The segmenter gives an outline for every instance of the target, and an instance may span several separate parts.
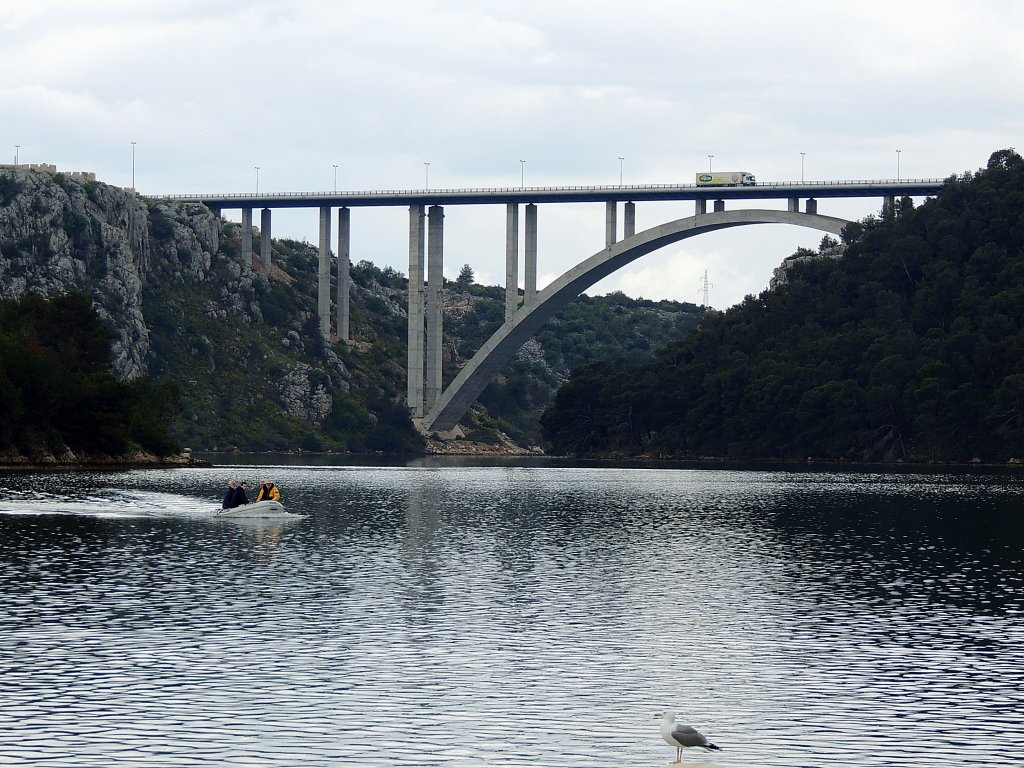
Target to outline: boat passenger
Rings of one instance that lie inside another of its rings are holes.
[[[235,506],[245,505],[250,503],[247,494],[249,487],[248,482],[242,482],[236,492],[236,502]]]
[[[261,501],[270,500],[280,502],[281,498],[281,495],[279,490],[272,481],[264,480],[261,485],[259,493],[256,500],[257,502]]]
[[[233,479],[228,482],[228,487],[223,498],[222,505],[222,509],[229,509],[238,506],[240,502],[236,501],[239,488],[237,480]]]

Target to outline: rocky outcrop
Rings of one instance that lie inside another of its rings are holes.
[[[70,176],[48,170],[0,167],[0,298],[16,298],[29,289],[47,296],[76,289],[90,294],[98,311],[114,333],[111,367],[117,376],[129,380],[146,374],[151,353],[150,336],[142,310],[143,287],[148,279],[190,276],[201,280],[209,270],[213,253],[219,249],[222,236],[220,219],[203,206],[157,204],[150,206],[131,191],[99,183],[79,175]]]
[[[27,456],[15,453],[0,453],[0,469],[12,468],[21,469],[38,468],[42,469],[94,467],[207,467],[211,466],[209,462],[195,458],[190,450],[186,449],[180,454],[162,457],[139,450],[132,451],[120,456],[111,456],[104,454],[94,454],[76,453],[70,450],[57,454],[47,453],[31,456]]]
[[[285,375],[281,383],[281,399],[285,412],[302,420],[319,426],[330,411],[333,403],[332,397],[323,383],[313,383],[310,378],[311,368],[308,364],[300,363],[296,367]]]
[[[0,177],[0,298],[16,298],[29,289],[48,295],[87,288],[103,318],[108,321],[115,334],[112,363],[116,374],[128,380],[144,374],[149,353],[149,334],[141,310],[141,296],[149,245],[146,208],[140,199],[125,190],[42,170],[2,169]]]
[[[828,247],[821,248],[817,252],[807,249],[801,248],[794,254],[784,259],[780,266],[773,270],[773,275],[769,283],[769,288],[773,290],[786,283],[788,279],[787,272],[793,266],[799,264],[822,259],[840,259],[845,253],[846,249],[845,245],[836,244]]]

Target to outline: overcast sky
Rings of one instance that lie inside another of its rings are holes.
[[[891,179],[906,178],[942,177],[983,166],[992,150],[1023,145],[1024,3],[1001,0],[886,2],[606,0],[458,0],[426,2],[327,0],[0,0],[0,157],[53,164],[64,170],[93,170],[107,184],[131,185],[133,145],[135,185],[144,194],[254,191],[258,171],[260,192],[329,190],[348,190],[423,188],[436,188],[604,184],[625,183],[688,183],[711,162],[716,170],[748,170],[763,180]],[[700,302],[701,276],[708,272],[710,304],[722,309],[765,289],[773,268],[798,246],[816,247],[822,234],[786,225],[763,225],[696,237],[647,256],[587,291]],[[452,278],[468,262],[482,284],[504,281],[504,207],[447,207],[445,223],[445,273]],[[604,247],[604,204],[541,206],[538,214],[540,286]],[[353,209],[352,257],[408,272],[406,209]],[[318,212],[275,210],[273,235],[316,241]],[[693,213],[693,203],[637,204],[637,230]],[[878,211],[881,200],[819,201],[819,213],[856,219]]]

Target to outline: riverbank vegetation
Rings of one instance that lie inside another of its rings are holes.
[[[174,454],[178,447],[167,430],[177,411],[177,387],[171,382],[156,383],[145,377],[129,382],[119,381],[110,371],[111,335],[88,297],[80,293],[68,293],[45,299],[35,293],[25,293],[17,300],[0,301],[0,454],[35,459],[42,456],[66,457],[69,452],[82,461],[143,453],[160,457]]]
[[[709,313],[696,333],[662,348],[652,363],[600,362],[576,368],[542,418],[545,439],[552,452],[571,454],[830,460],[1007,461],[1024,457],[1024,160],[1014,150],[994,152],[985,170],[950,177],[937,197],[916,208],[909,197],[897,202],[895,209],[847,226],[843,238],[847,250],[842,258],[799,259],[786,271],[787,282],[722,313]]]

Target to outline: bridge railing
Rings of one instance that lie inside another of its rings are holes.
[[[510,194],[571,192],[615,192],[632,191],[643,192],[673,190],[688,191],[706,191],[712,195],[716,189],[810,189],[831,187],[941,185],[946,180],[941,178],[924,178],[918,179],[848,180],[769,182],[758,182],[753,185],[713,186],[690,184],[587,185],[438,188],[310,192],[240,193],[199,194],[193,193],[152,196],[158,199],[163,198],[200,201],[212,198],[220,200],[240,200],[298,198],[340,199],[347,197],[382,197],[415,195],[424,196],[451,196],[481,194],[505,195]]]

